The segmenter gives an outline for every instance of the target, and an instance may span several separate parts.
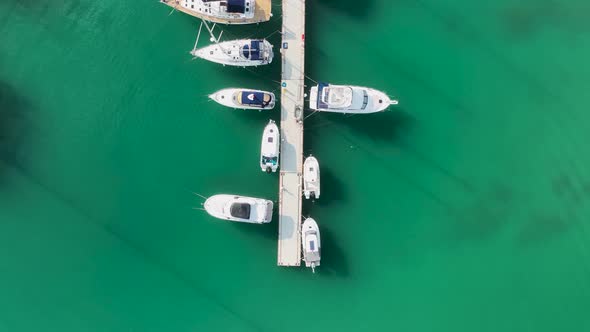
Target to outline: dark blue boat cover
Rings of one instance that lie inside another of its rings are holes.
[[[321,99],[322,94],[324,89],[325,88],[329,87],[329,84],[324,82],[320,82],[318,85],[317,103],[317,108],[320,109],[325,109],[329,108],[328,104],[324,103]]]
[[[245,45],[243,48],[243,56],[248,59],[253,60],[263,60],[261,56],[260,48],[261,48],[262,41],[258,40],[252,40],[249,45]]]
[[[245,1],[247,0],[227,0],[227,12],[230,13],[245,13]]]
[[[264,107],[265,106],[264,99],[264,93],[260,92],[248,91],[243,91],[241,100],[242,104],[256,106]]]
[[[260,47],[261,41],[257,40],[252,40],[251,43],[250,47],[251,49],[251,55],[250,59],[253,60],[259,60],[263,59],[261,57]]]

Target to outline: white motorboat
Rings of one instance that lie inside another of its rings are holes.
[[[260,110],[265,109],[272,109],[275,105],[275,96],[273,93],[259,90],[253,90],[241,88],[230,88],[221,90],[209,95],[209,98],[224,106],[241,109],[256,109]]]
[[[242,196],[225,194],[210,196],[205,202],[204,205],[205,210],[212,216],[216,218],[233,221],[240,222],[262,224],[270,222],[272,218],[273,206],[273,202],[265,199]]]
[[[268,173],[272,172],[276,172],[279,166],[280,142],[280,132],[278,127],[274,121],[270,120],[266,126],[263,133],[261,145],[261,153],[260,166],[262,170]]]
[[[256,66],[270,64],[274,58],[273,47],[266,39],[241,39],[229,41],[220,42],[198,49],[194,49],[190,52],[193,56],[217,63],[225,65],[245,67],[248,66]]]
[[[311,110],[321,111],[343,113],[365,114],[383,111],[391,105],[397,105],[399,101],[390,99],[385,93],[377,90],[365,87],[346,85],[333,85],[326,83],[322,83],[311,88],[309,106]]]
[[[316,222],[313,218],[307,218],[303,223],[301,232],[302,236],[302,241],[303,259],[307,267],[311,267],[313,272],[315,273],[315,267],[320,266],[321,254],[321,250],[320,235],[319,228]]]
[[[269,20],[272,15],[271,10],[271,0],[160,0],[160,2],[169,6],[177,10],[198,18],[216,23],[227,24],[248,24],[264,22]]]
[[[306,199],[310,199],[310,197],[317,199],[320,197],[320,171],[319,164],[316,158],[311,155],[305,159],[303,167],[304,168],[303,179],[304,188],[303,192]]]

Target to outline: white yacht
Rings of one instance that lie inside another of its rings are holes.
[[[216,23],[227,24],[247,24],[258,23],[267,21],[271,18],[272,14],[271,0],[160,0],[160,2],[173,8],[173,10],[177,10],[198,18]]]
[[[220,90],[210,95],[209,98],[224,106],[240,109],[256,109],[261,110],[274,108],[275,104],[275,96],[273,93],[259,90],[255,90],[240,88],[229,88]]]
[[[383,111],[391,105],[397,105],[399,101],[390,99],[385,93],[377,90],[365,87],[346,85],[334,85],[326,83],[322,83],[311,88],[309,106],[311,110],[321,111],[343,113],[365,114]]]
[[[313,272],[315,273],[315,267],[320,266],[321,253],[321,249],[320,236],[319,228],[315,220],[311,218],[307,218],[303,223],[301,232],[302,236],[302,241],[303,259],[305,263],[306,267],[311,267]]]
[[[274,121],[270,120],[266,126],[263,133],[261,145],[261,153],[260,166],[263,172],[276,172],[279,166],[280,142],[280,132],[278,127]]]
[[[306,199],[310,199],[310,197],[317,199],[320,197],[320,171],[319,164],[316,158],[311,155],[305,159],[303,167],[304,168],[303,177],[304,190],[303,191]]]
[[[245,67],[248,66],[257,66],[269,64],[272,62],[274,54],[272,45],[266,39],[241,39],[229,41],[220,42],[198,49],[193,49],[190,53],[195,57],[200,58],[217,63],[225,65]]]
[[[205,202],[204,205],[205,210],[212,216],[216,218],[221,219],[239,222],[261,224],[268,223],[272,220],[273,202],[265,199],[225,194],[210,196]]]

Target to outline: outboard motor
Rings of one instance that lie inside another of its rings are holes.
[[[266,173],[271,173],[272,171],[271,167],[267,167],[266,169]]]

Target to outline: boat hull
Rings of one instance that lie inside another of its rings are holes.
[[[280,143],[280,132],[278,127],[274,121],[270,120],[266,126],[264,130],[262,138],[261,147],[260,166],[262,171],[268,173],[272,172],[276,172],[279,167]]]
[[[269,21],[272,16],[272,7],[271,0],[256,0],[250,2],[254,2],[254,8],[249,8],[249,11],[253,13],[253,15],[237,15],[233,14],[227,15],[211,15],[209,11],[199,11],[198,8],[191,8],[187,1],[177,0],[160,0],[160,2],[172,8],[176,11],[179,11],[194,17],[211,22],[215,23],[231,25],[242,25],[259,23]]]
[[[232,108],[241,109],[247,109],[268,110],[273,109],[275,105],[275,95],[271,92],[264,91],[260,90],[256,90],[240,88],[226,88],[218,91],[208,96],[210,99],[224,106]],[[239,93],[240,94],[247,91],[248,92],[261,93],[270,96],[271,100],[265,105],[256,105],[240,103]]]
[[[252,44],[250,43],[257,40],[244,39],[242,40],[233,40],[210,45],[190,52],[194,57],[201,58],[216,63],[224,65],[243,67],[252,67],[270,64],[274,58],[273,47],[267,40],[261,40],[259,46],[260,50],[255,59],[244,57],[244,48]]]
[[[322,97],[319,95],[321,92],[319,86],[313,86],[310,91],[310,100],[309,105],[310,109],[317,111],[350,114],[367,114],[381,112],[387,109],[391,105],[397,105],[398,101],[392,99],[383,92],[370,88],[358,86],[346,86],[353,90],[354,99],[349,107],[332,107],[317,101]],[[333,85],[333,87],[344,87],[342,86]],[[332,84],[327,86],[332,87]]]
[[[321,245],[319,228],[316,222],[313,218],[308,218],[303,222],[301,230],[302,238],[302,243],[303,259],[305,263],[306,267],[311,267],[315,273],[315,267],[320,266],[321,256]]]
[[[314,198],[317,199],[320,197],[320,171],[319,164],[316,158],[312,156],[310,156],[305,159],[303,167],[304,169],[304,188],[303,192],[306,199]]]
[[[268,223],[272,220],[273,202],[269,200],[258,198],[244,196],[220,194],[209,197],[204,204],[205,211],[210,215],[219,219],[237,222],[260,224]],[[243,214],[247,211],[247,216]]]

